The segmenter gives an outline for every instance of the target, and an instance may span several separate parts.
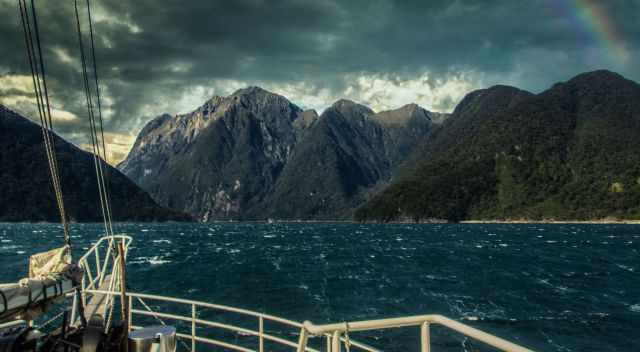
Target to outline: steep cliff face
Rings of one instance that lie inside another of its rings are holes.
[[[185,210],[203,220],[235,218],[241,217],[244,210],[257,202],[269,192],[287,160],[298,137],[306,127],[306,123],[313,123],[313,113],[306,113],[283,97],[255,87],[238,91],[227,97],[215,97],[193,112],[188,114],[173,116],[163,115],[150,122],[139,135],[127,159],[118,167],[136,182],[151,193],[156,200],[163,204]],[[294,123],[298,118],[306,122]]]
[[[328,219],[351,218],[354,209],[392,178],[395,169],[409,154],[417,144],[426,139],[432,127],[430,113],[414,104],[395,110],[376,113],[366,107],[347,100],[340,100],[327,109],[309,131],[307,136],[296,148],[277,183],[274,193],[267,199],[269,217],[302,219],[311,218]]]
[[[0,221],[60,221],[42,138],[41,127],[16,113],[0,105]],[[55,149],[58,159],[65,206],[70,220],[81,222],[102,221],[93,156],[54,134]],[[161,207],[155,203],[149,195],[115,168],[109,167],[106,171],[108,177],[114,221],[142,221],[191,220],[186,214]]]
[[[372,116],[373,121],[380,125],[384,132],[383,136],[387,157],[395,166],[403,161],[413,152],[417,145],[427,140],[427,136],[435,125],[445,120],[448,114],[434,113],[428,111],[415,104],[408,104],[398,109],[380,112]]]
[[[310,218],[341,218],[349,216],[350,209],[362,201],[362,192],[390,174],[390,164],[385,155],[383,132],[380,126],[371,121],[372,111],[366,107],[342,99],[323,112],[316,123],[307,133],[304,139],[295,149],[290,161],[286,166],[272,194],[267,198],[262,207],[269,217],[305,219]],[[264,210],[256,209],[256,215]]]
[[[184,210],[205,221],[217,219],[312,218],[342,218],[350,216],[353,209],[363,201],[374,186],[390,179],[394,168],[432,129],[430,113],[414,105],[378,114],[366,107],[347,100],[339,100],[319,116],[315,111],[304,111],[283,97],[252,86],[237,92],[228,97],[215,97],[191,114],[173,116],[163,115],[148,123],[139,136],[127,159],[118,167],[149,192],[162,204]]]

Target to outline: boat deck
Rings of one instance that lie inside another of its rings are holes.
[[[98,315],[105,319],[106,312],[108,305],[108,301],[109,295],[100,293],[95,293],[86,305],[84,309],[84,313],[86,321],[90,321],[94,315]],[[99,287],[98,291],[109,291],[109,285],[111,281],[111,274],[104,276],[102,283]]]

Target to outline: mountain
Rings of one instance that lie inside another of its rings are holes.
[[[16,113],[0,105],[0,182],[0,221],[60,221],[43,144],[41,127]],[[87,222],[102,221],[93,156],[83,151],[54,134],[53,138],[58,159],[64,200],[67,213],[72,221]],[[113,214],[113,219],[120,221],[140,221],[191,220],[187,215],[158,206],[148,194],[142,190],[115,168],[109,166],[108,175]]]
[[[499,86],[473,92],[465,97],[442,127],[433,134],[422,150],[420,162],[402,177],[359,209],[356,214],[356,219],[388,221],[402,219],[420,220],[435,219],[455,221],[469,219],[584,220],[608,218],[625,219],[640,219],[640,120],[640,85],[610,71],[596,71],[580,75],[536,95],[511,87]]]
[[[128,157],[118,166],[122,171],[150,193],[161,204],[186,211],[204,221],[220,219],[264,219],[270,217],[283,219],[346,218],[365,200],[368,191],[391,177],[392,170],[418,141],[424,139],[431,129],[431,113],[416,106],[410,106],[397,111],[376,114],[367,107],[345,100],[338,101],[320,115],[312,110],[304,111],[283,97],[257,87],[239,90],[227,97],[215,97],[191,113],[176,116],[162,115],[148,123],[140,133]]]
[[[290,160],[278,181],[274,191],[264,204],[268,217],[302,219],[347,219],[353,217],[353,210],[367,199],[371,193],[380,188],[391,178],[395,169],[419,142],[427,137],[432,127],[430,113],[416,105],[409,105],[396,110],[376,113],[364,106],[348,100],[340,100],[324,111],[316,123],[307,133],[306,137],[294,150]]]
[[[161,204],[186,211],[202,220],[240,218],[246,209],[258,203],[272,188],[300,135],[308,123],[313,124],[313,112],[305,112],[285,98],[256,87],[250,87],[236,92],[228,97],[214,97],[196,110],[188,114],[172,116],[162,115],[148,123],[139,134],[129,155],[119,166],[122,171],[147,191]]]

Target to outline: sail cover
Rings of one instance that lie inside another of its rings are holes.
[[[44,312],[56,301],[72,290],[82,277],[82,272],[79,267],[71,263],[70,247],[66,246],[30,256],[29,267],[29,277],[21,280],[17,283],[11,284],[0,284],[0,322],[16,319],[32,320]]]

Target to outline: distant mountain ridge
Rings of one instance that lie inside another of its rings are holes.
[[[255,86],[239,90],[227,97],[215,97],[191,113],[173,116],[163,115],[149,122],[140,133],[129,155],[118,167],[162,204],[184,210],[204,221],[220,219],[331,219],[351,217],[354,209],[365,201],[370,191],[390,180],[394,169],[418,143],[427,137],[432,128],[431,115],[441,120],[445,115],[431,113],[415,105],[377,114],[367,107],[347,100],[339,100],[319,116],[312,110],[305,111],[281,96]]]
[[[536,220],[567,220],[640,219],[640,94],[640,85],[612,72],[602,70],[582,74],[536,95],[512,87],[498,86],[469,93],[458,105],[452,115],[424,146],[415,165],[402,177],[359,209],[355,215],[358,220],[431,220],[436,219],[454,221],[471,219]]]
[[[43,144],[41,127],[0,104],[0,174],[0,221],[60,221]],[[53,138],[58,159],[65,207],[70,220],[76,222],[102,221],[93,156],[54,134]],[[117,221],[144,221],[191,220],[189,215],[158,206],[149,195],[115,168],[109,167],[107,171],[113,212],[113,219]]]

